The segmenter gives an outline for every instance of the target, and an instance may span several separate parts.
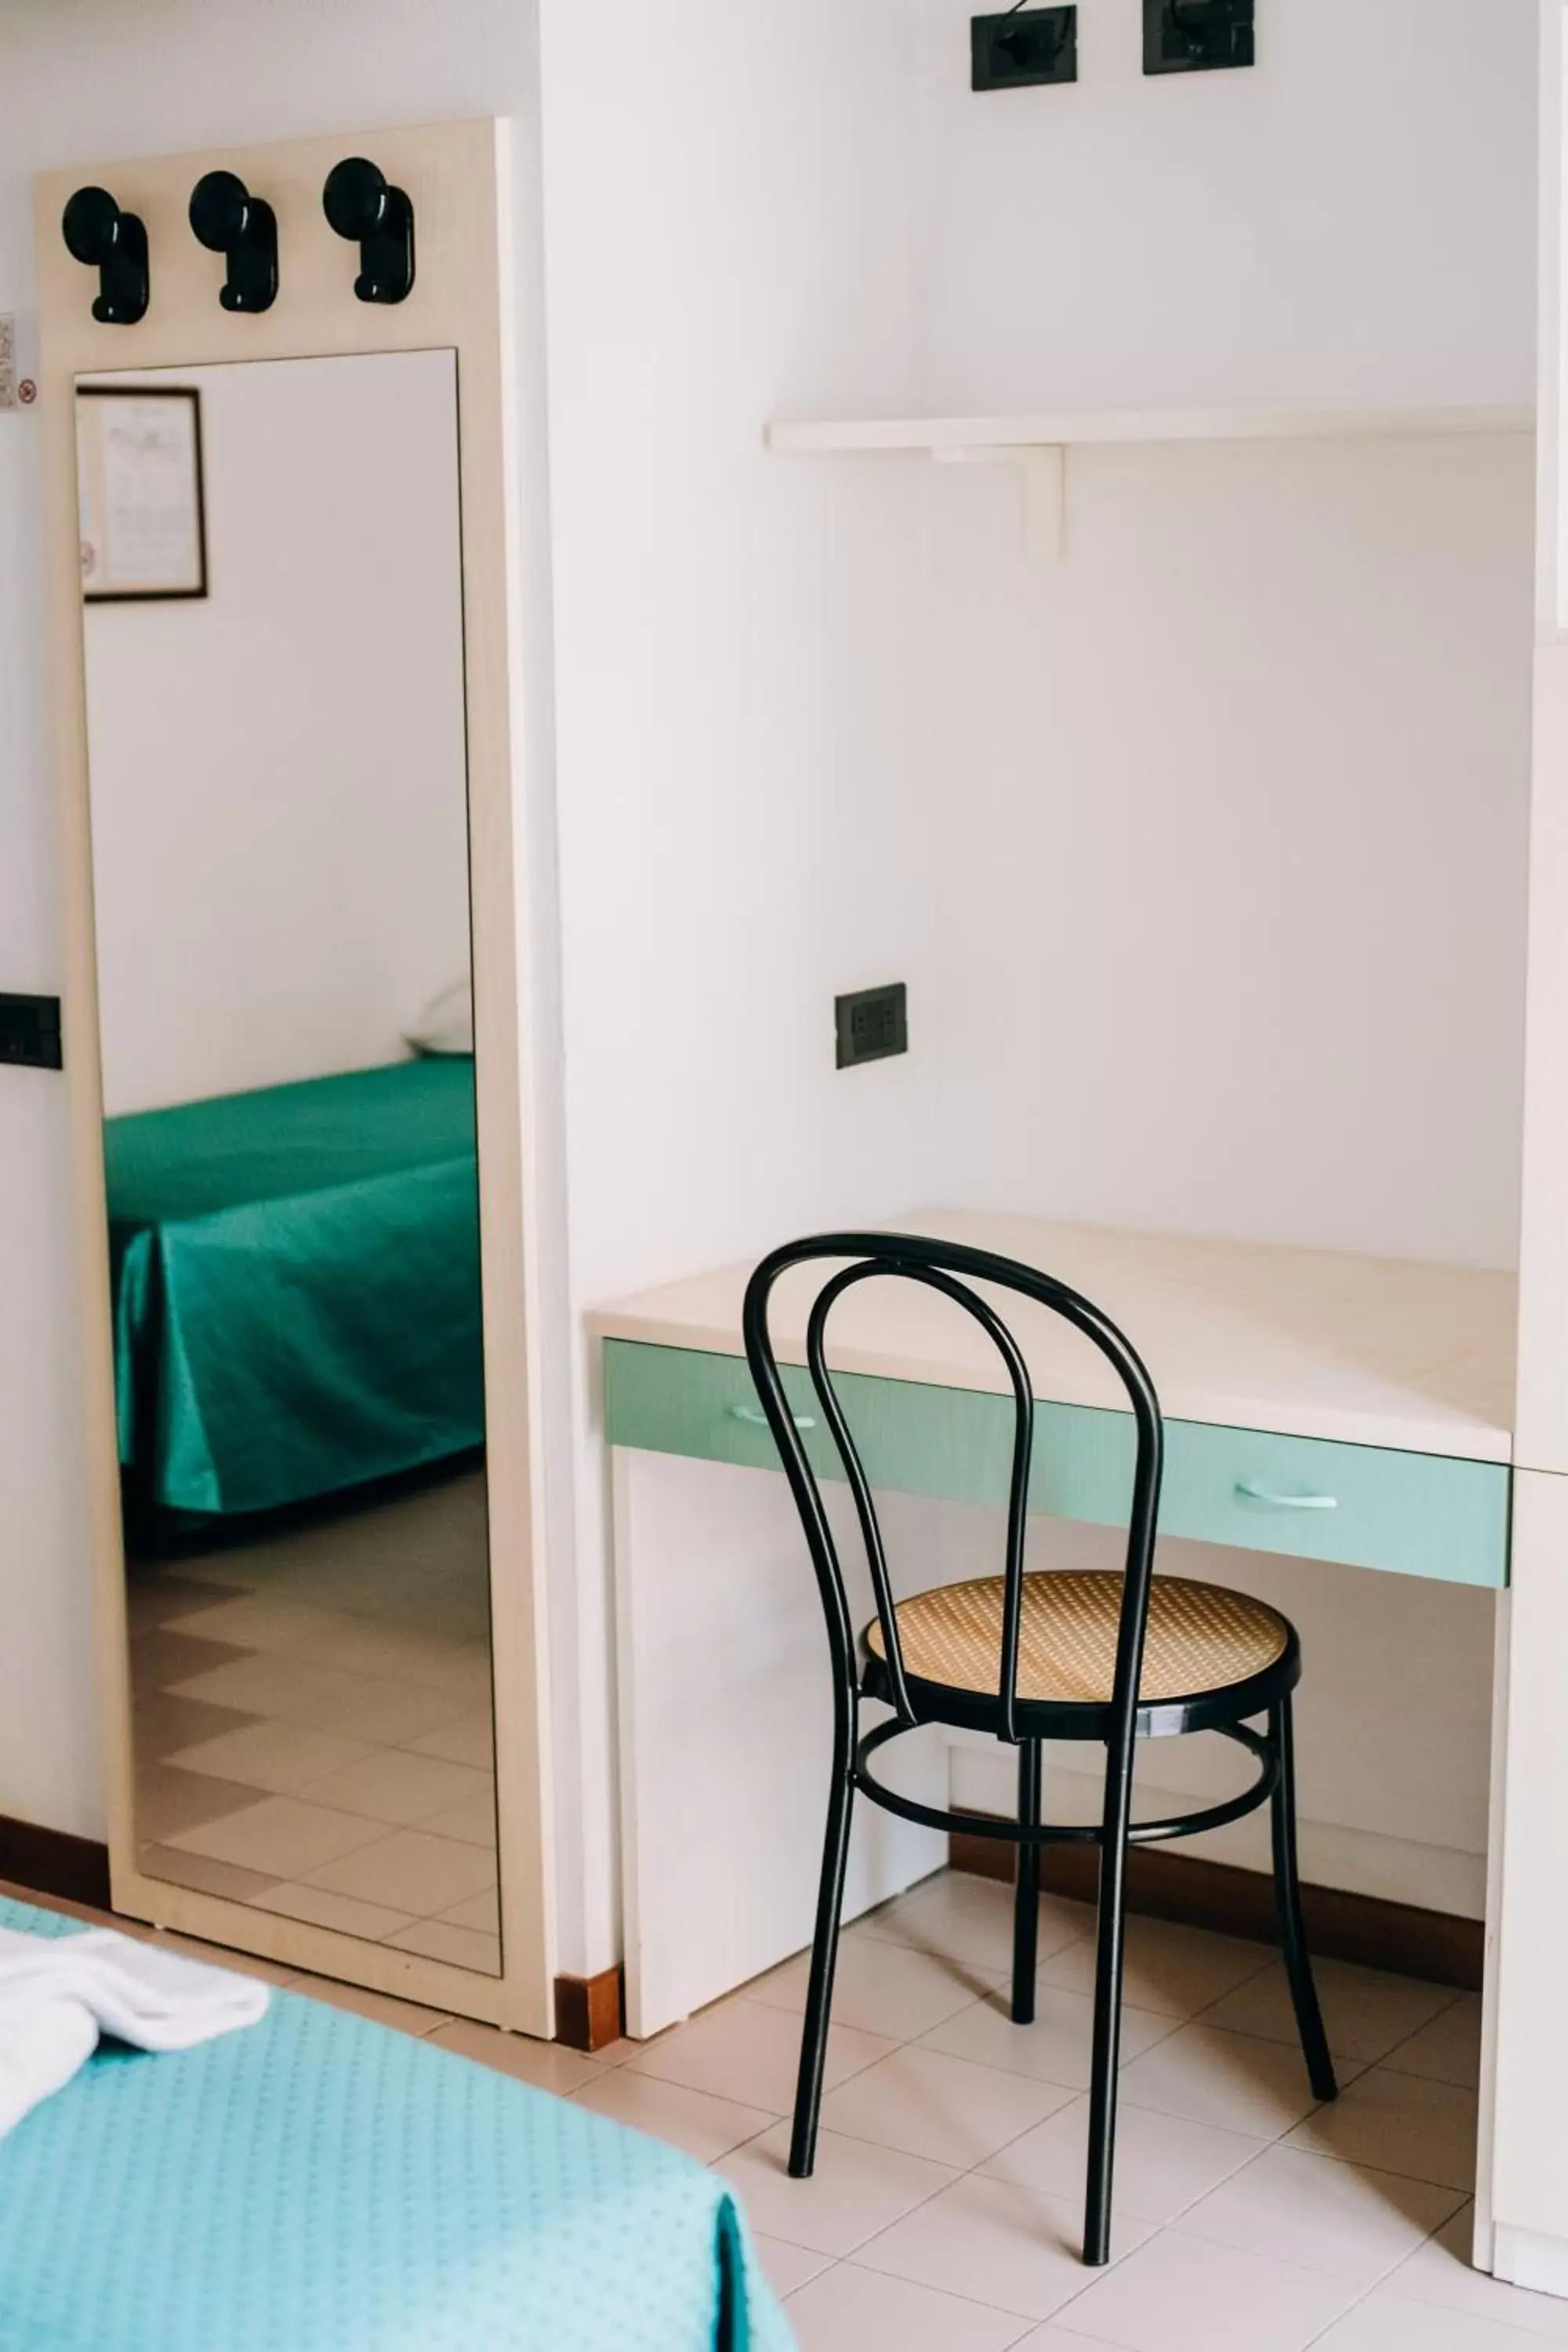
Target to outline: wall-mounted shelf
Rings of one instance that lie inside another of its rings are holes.
[[[778,454],[920,454],[942,463],[1010,463],[1019,470],[1025,490],[1026,535],[1030,552],[1045,560],[1061,553],[1065,497],[1065,453],[1072,446],[1202,442],[1499,436],[1533,432],[1536,414],[1531,406],[1417,406],[1384,408],[1345,406],[1154,411],[1089,410],[1020,415],[773,422],[767,427],[767,446]]]

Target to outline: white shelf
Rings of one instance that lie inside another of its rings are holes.
[[[913,452],[938,457],[1020,452],[1095,444],[1151,445],[1164,442],[1427,436],[1522,434],[1535,430],[1535,411],[1530,406],[1436,406],[1386,408],[1340,406],[1158,411],[1068,411],[1025,415],[776,422],[767,426],[767,445],[776,452],[797,454]]]
[[[1158,411],[1095,410],[1008,416],[775,422],[766,427],[767,446],[782,455],[916,453],[943,464],[1007,463],[1017,470],[1023,489],[1026,545],[1034,559],[1049,562],[1061,554],[1065,533],[1067,452],[1090,445],[1151,446],[1162,443],[1499,436],[1532,433],[1536,412],[1529,406],[1439,406],[1384,408],[1342,406]]]

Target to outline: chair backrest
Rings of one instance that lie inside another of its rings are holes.
[[[983,1328],[999,1352],[1012,1388],[1015,1413],[997,1692],[1005,1737],[1016,1744],[1017,1675],[1023,1611],[1025,1538],[1034,1436],[1034,1401],[1027,1365],[1009,1328],[971,1284],[981,1282],[1026,1297],[1059,1315],[1091,1340],[1117,1373],[1129,1398],[1136,1433],[1136,1454],[1111,1709],[1116,1728],[1131,1739],[1141,1679],[1163,1465],[1163,1431],[1158,1401],[1149,1373],[1128,1339],[1095,1305],[1051,1277],[1016,1261],[963,1244],[900,1234],[849,1233],[800,1239],[772,1253],[751,1276],[745,1298],[742,1330],[751,1370],[798,1509],[818,1582],[840,1694],[856,1685],[855,1636],[842,1569],[818,1485],[784,1388],[769,1325],[774,1285],[788,1269],[815,1261],[844,1261],[816,1297],[807,1328],[806,1358],[809,1373],[853,1497],[870,1572],[892,1700],[898,1716],[910,1727],[921,1720],[909,1692],[884,1544],[868,1479],[826,1362],[827,1328],[834,1307],[848,1291],[868,1280],[892,1278],[917,1282],[957,1304]]]

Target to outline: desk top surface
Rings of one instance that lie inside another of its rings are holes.
[[[1032,1264],[1089,1297],[1120,1325],[1147,1362],[1167,1418],[1502,1463],[1511,1459],[1517,1285],[1512,1275],[1313,1250],[1055,1223],[979,1213],[940,1211],[896,1220],[886,1227],[963,1242]],[[916,1284],[867,1283],[835,1310],[828,1356],[837,1370],[944,1387],[1000,1391],[1007,1383],[998,1357],[973,1319]],[[603,1306],[589,1319],[596,1337],[723,1354],[742,1353],[741,1308],[749,1266],[736,1265]],[[1029,1363],[1036,1396],[1050,1402],[1125,1407],[1124,1391],[1094,1349],[1060,1318],[1020,1297],[998,1298]],[[774,1339],[783,1360],[804,1361],[806,1313],[826,1270],[798,1268],[775,1291]]]

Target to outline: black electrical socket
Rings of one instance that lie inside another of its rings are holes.
[[[1145,75],[1158,75],[1252,67],[1256,59],[1254,0],[1143,0]]]
[[[902,982],[837,997],[836,1003],[837,1067],[842,1069],[908,1052],[907,986]]]
[[[63,1066],[60,1000],[56,997],[44,997],[0,992],[0,1063],[58,1070]]]
[[[977,16],[972,19],[972,89],[983,92],[1045,84],[1072,83],[1078,79],[1077,5],[1052,5]]]

